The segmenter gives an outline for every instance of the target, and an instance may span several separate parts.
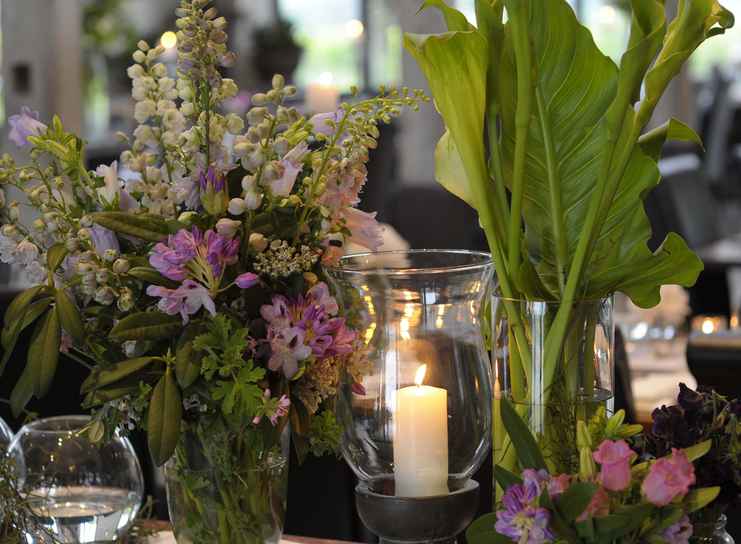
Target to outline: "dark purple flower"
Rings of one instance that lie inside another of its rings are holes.
[[[683,382],[679,384],[680,391],[678,395],[678,405],[686,412],[690,412],[699,411],[703,406],[703,395],[687,387]]]
[[[508,537],[521,544],[541,544],[553,540],[554,535],[549,528],[550,512],[546,509],[539,506],[538,502],[541,492],[541,486],[537,479],[529,478],[521,484],[510,486],[505,493],[502,500],[504,509],[497,511],[495,528],[498,533]]]
[[[43,123],[39,121],[39,115],[37,111],[33,111],[27,106],[21,107],[21,113],[10,116],[8,120],[11,129],[9,133],[9,139],[15,143],[19,147],[29,146],[28,137],[39,135],[47,130],[47,126]]]

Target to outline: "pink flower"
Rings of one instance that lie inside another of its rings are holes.
[[[162,297],[158,304],[158,309],[164,313],[171,315],[180,314],[184,324],[188,323],[190,315],[195,314],[203,307],[213,316],[216,312],[215,305],[208,290],[198,283],[187,278],[178,289],[169,289],[164,287],[151,285],[146,290],[147,295],[154,297]]]
[[[274,196],[286,197],[291,193],[297,177],[301,170],[301,168],[294,165],[290,162],[284,159],[278,165],[280,176],[279,178],[274,180],[269,183],[271,193]]]
[[[375,220],[376,212],[370,213],[364,212],[355,208],[347,208],[344,213],[345,221],[345,225],[352,234],[347,241],[360,245],[373,251],[377,251],[383,244],[382,232],[380,224]]]
[[[267,416],[273,426],[277,425],[279,419],[287,415],[290,407],[290,399],[284,394],[276,401],[275,399],[271,399],[271,393],[270,389],[265,389],[263,396],[264,405],[263,407],[264,415]],[[252,425],[258,425],[261,421],[263,416],[262,412],[253,418]]]
[[[648,501],[657,506],[666,506],[677,498],[683,498],[688,492],[691,486],[696,483],[694,467],[683,451],[673,448],[671,455],[657,460],[651,465],[649,472],[642,485],[642,491]]]
[[[637,455],[628,445],[624,440],[617,441],[605,440],[593,454],[594,460],[601,465],[601,471],[599,477],[602,484],[605,488],[611,491],[621,491],[626,489],[630,485],[631,477],[631,464]]]
[[[73,338],[65,330],[61,330],[61,337],[59,349],[60,353],[68,353],[73,346]]]
[[[290,405],[290,401],[288,397],[284,394],[279,398],[277,408],[273,414],[269,416],[270,421],[273,426],[277,425],[279,418],[286,416],[288,412]]]
[[[251,287],[259,283],[259,276],[253,273],[244,273],[236,277],[235,284],[242,289],[246,289]]]
[[[551,477],[547,485],[549,496],[553,498],[562,494],[570,487],[571,483],[571,477],[565,473],[560,475]]]
[[[579,522],[587,520],[589,518],[599,518],[609,515],[610,505],[610,500],[606,491],[603,487],[599,487],[595,493],[586,509],[577,519]]]
[[[47,130],[47,126],[38,120],[39,116],[38,111],[32,111],[28,106],[22,106],[20,114],[10,116],[8,120],[11,129],[9,133],[9,139],[15,143],[19,147],[24,147],[29,145],[28,136],[36,136],[41,134]]]

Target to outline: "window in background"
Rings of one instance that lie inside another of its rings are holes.
[[[400,83],[402,79],[402,51],[403,33],[398,20],[388,2],[375,0],[366,1],[367,8],[367,34],[366,41],[368,49],[366,55],[368,70],[368,86],[373,89],[381,85],[391,85]]]
[[[618,62],[624,52],[628,42],[630,30],[630,13],[621,7],[623,3],[613,0],[581,0],[580,5],[582,22],[591,30],[597,45],[602,52]]]
[[[279,0],[280,15],[293,24],[296,38],[304,48],[303,55],[296,76],[297,84],[302,87],[318,79],[320,75],[330,73],[335,84],[345,89],[352,85],[362,84],[361,45],[365,26],[362,20],[362,7],[361,0],[325,0],[319,3],[302,0]]]

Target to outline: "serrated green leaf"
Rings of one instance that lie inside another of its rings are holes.
[[[540,450],[535,440],[528,427],[507,399],[502,399],[501,404],[501,411],[503,423],[508,434],[515,448],[520,464],[523,469],[529,468],[538,469],[547,469],[547,466]]]
[[[81,387],[81,393],[85,394],[106,387],[132,375],[146,368],[155,363],[165,364],[162,358],[149,356],[130,359],[118,362],[110,366],[103,368],[97,366],[83,383]]]
[[[61,264],[67,255],[68,251],[64,243],[60,243],[54,244],[47,252],[47,264],[48,270],[55,273],[57,269]]]
[[[36,326],[29,348],[27,365],[30,366],[34,382],[34,395],[38,398],[42,398],[48,393],[57,370],[61,333],[61,327],[57,308],[52,308]]]
[[[153,340],[171,338],[177,334],[182,327],[182,319],[178,316],[171,316],[157,312],[143,312],[135,314],[129,315],[117,323],[110,332],[109,337],[116,342],[120,342],[132,340]]]
[[[164,277],[154,268],[145,266],[137,266],[132,268],[126,273],[130,276],[150,284],[162,286],[173,289],[177,287],[178,283]]]
[[[67,292],[63,289],[56,289],[56,307],[59,314],[60,323],[62,327],[75,341],[80,342],[84,341],[85,334],[84,327],[81,316],[76,304]]]
[[[157,242],[166,239],[169,233],[169,229],[166,221],[161,217],[150,214],[133,214],[125,212],[97,212],[90,215],[94,223],[109,229],[114,232],[131,236],[144,240],[152,242]]]
[[[169,369],[159,381],[153,391],[148,412],[147,428],[148,442],[149,449],[155,462],[159,466],[164,465],[174,452],[179,439],[182,416],[182,399],[181,394],[172,371]]]

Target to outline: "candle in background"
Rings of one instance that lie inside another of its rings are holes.
[[[421,497],[448,494],[448,465],[447,390],[423,385],[427,365],[421,365],[416,374],[415,385],[399,389],[397,393],[393,447],[394,451],[394,467],[396,495],[406,497]]]
[[[708,335],[727,330],[728,326],[727,319],[723,316],[706,316],[700,315],[694,317],[691,323],[692,331]]]
[[[329,72],[325,72],[320,75],[318,81],[307,84],[306,93],[306,109],[311,113],[323,113],[336,111],[340,102],[340,95],[339,90],[335,84],[333,75]]]

